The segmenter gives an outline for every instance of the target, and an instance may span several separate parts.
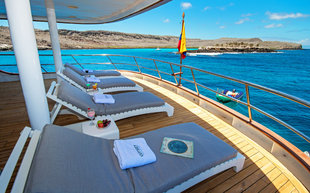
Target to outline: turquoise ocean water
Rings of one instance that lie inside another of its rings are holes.
[[[310,49],[303,50],[282,50],[277,53],[226,54],[215,56],[188,56],[183,62],[184,65],[192,66],[212,72],[251,82],[257,84],[284,92],[291,95],[310,101]],[[310,136],[310,109],[307,108],[283,98],[263,92],[254,88],[250,88],[251,100],[251,104],[284,121],[309,136]],[[151,49],[98,49],[94,50],[62,50],[62,54],[117,54],[143,57],[156,59],[175,63],[179,63],[179,56],[173,53],[177,49],[163,49],[159,50]],[[253,110],[253,119],[266,126],[292,143],[304,151],[310,151],[310,144],[289,130],[270,119]],[[244,86],[240,84],[227,80],[204,74],[195,72],[195,76],[197,81],[206,86],[215,90],[218,88],[225,89],[235,89],[245,92]],[[16,66],[2,66],[9,64],[15,64],[15,58],[11,56],[1,56],[0,65],[2,65],[0,69],[12,72],[17,72]],[[81,63],[85,63],[98,62],[105,63],[109,62],[107,58],[87,56],[88,57],[75,57]],[[233,102],[224,104],[247,116],[248,116],[247,107]],[[135,61],[131,58],[123,59],[119,57],[111,57],[113,62],[121,63],[125,62],[135,65]],[[140,59],[136,59],[140,66],[155,68],[153,61],[147,61]],[[171,73],[170,65],[161,62],[157,63],[159,70],[169,73]],[[215,94],[202,88],[199,88],[200,93],[215,100]],[[40,60],[42,64],[53,63],[53,57],[41,56]],[[137,67],[117,64],[118,69],[123,69],[138,70]],[[183,85],[195,91],[195,85],[182,81]],[[110,69],[112,65],[93,65],[94,68],[99,68]],[[191,72],[185,70],[183,76],[184,77],[192,80]],[[70,57],[63,57],[63,62],[74,63],[74,60]],[[159,76],[156,72],[141,68],[143,72]],[[52,54],[50,50],[39,51],[40,54]],[[53,66],[43,66],[46,70],[50,71],[54,70]],[[174,81],[171,77],[163,75],[163,78]],[[0,54],[12,53],[14,52],[0,52]],[[175,72],[179,71],[178,68],[174,68]],[[241,100],[246,101],[246,96]],[[86,68],[90,68],[89,64]]]

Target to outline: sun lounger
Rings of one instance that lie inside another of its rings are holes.
[[[87,70],[79,68],[71,64],[66,63],[64,66],[70,68],[79,74],[79,75],[84,76],[89,75],[93,75],[97,77],[114,76],[121,76],[121,73],[117,71],[113,70]]]
[[[109,115],[115,120],[123,119],[129,117],[145,114],[159,112],[167,112],[168,116],[172,116],[173,114],[174,108],[164,101],[151,93],[147,92],[132,92],[116,94],[112,95],[115,101],[115,104],[98,104],[93,102],[93,96],[90,95],[71,85],[65,81],[63,81],[58,84],[56,82],[52,82],[51,86],[47,94],[47,97],[55,101],[56,103],[51,113],[51,122],[53,122],[57,115],[62,105],[79,114],[87,118],[87,109],[91,108],[95,110],[96,116],[103,117]]]
[[[127,78],[122,76],[117,77],[117,76],[113,77],[112,77],[101,79],[97,86],[100,90],[101,93],[105,93],[123,91],[137,91],[142,92],[143,88],[134,82]],[[69,68],[64,68],[62,72],[63,73],[58,72],[57,75],[61,77],[73,85],[86,92],[87,92],[93,89],[91,89],[87,87],[87,83],[88,83],[85,78],[77,73],[73,70]]]
[[[17,161],[24,143],[28,137],[32,136],[31,140],[14,183],[12,192],[90,192],[94,193],[99,192],[122,192],[131,193],[135,192],[139,193],[146,192],[180,192],[214,175],[231,168],[238,172],[242,169],[245,158],[233,148],[203,128],[193,123],[182,124],[170,126],[132,137],[144,137],[149,146],[156,155],[157,161],[153,163],[139,167],[121,170],[116,157],[113,152],[113,140],[109,140],[90,136],[63,127],[52,125],[46,125],[42,132],[38,131],[31,133],[30,128],[25,128],[20,139],[15,147],[3,172],[9,175],[4,178],[3,173],[0,180],[4,191],[15,166],[12,169],[11,162]],[[193,141],[194,145],[194,159],[165,154],[159,152],[163,138],[168,136],[175,138]]]

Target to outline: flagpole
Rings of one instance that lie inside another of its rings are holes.
[[[178,86],[182,85],[181,84],[181,80],[182,70],[182,55],[180,52],[180,72],[179,77],[180,75]],[[183,11],[182,18],[182,29],[184,25],[184,20],[185,14]]]

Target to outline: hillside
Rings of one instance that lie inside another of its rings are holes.
[[[172,48],[176,47],[179,39],[177,36],[163,36],[153,35],[135,34],[106,31],[81,31],[67,30],[59,29],[59,36],[62,49],[89,49],[112,48],[148,48],[152,47],[154,48],[158,47],[163,48]],[[221,38],[214,40],[187,39],[187,47],[194,47],[223,46],[229,43],[238,42],[243,42],[264,48],[281,49],[302,49],[300,44],[284,42],[276,42],[263,41],[258,38],[243,39],[237,38]],[[48,30],[35,30],[38,47],[40,49],[51,49],[50,37]],[[12,50],[12,46],[8,27],[0,26],[0,50]]]
[[[207,42],[204,47],[225,47],[223,48],[231,47],[235,47],[233,48],[240,47],[247,47],[264,48],[277,50],[286,49],[302,49],[302,48],[301,44],[287,42],[273,41],[262,41],[261,39],[257,38],[250,38],[246,39],[242,38],[219,38],[221,39],[211,40],[206,40]]]

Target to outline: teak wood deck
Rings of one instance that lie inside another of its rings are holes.
[[[307,190],[293,174],[288,170],[275,158],[268,152],[240,132],[224,122],[204,109],[184,98],[157,85],[151,83],[144,80],[133,78],[139,85],[143,86],[145,91],[151,92],[160,97],[170,104],[176,109],[173,117],[169,117],[164,113],[158,113],[138,116],[118,121],[116,123],[120,131],[120,137],[123,138],[167,126],[187,122],[195,122],[209,131],[235,148],[246,157],[244,167],[239,173],[235,173],[233,169],[228,170],[209,178],[185,191],[186,192],[266,192],[308,192]],[[20,82],[8,82],[6,83],[0,83],[0,145],[0,168],[3,168],[19,136],[21,130],[26,126],[30,126],[25,105]],[[54,123],[58,125],[66,125],[82,121],[73,115],[58,115]],[[48,89],[52,80],[45,80],[46,91]],[[54,102],[48,100],[49,108],[52,109]]]

